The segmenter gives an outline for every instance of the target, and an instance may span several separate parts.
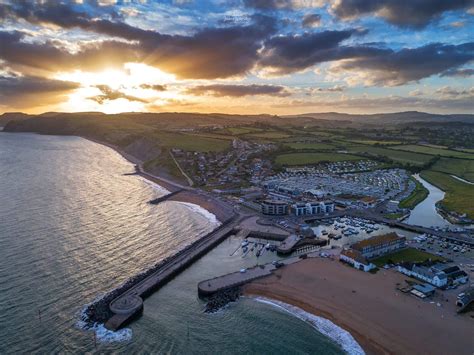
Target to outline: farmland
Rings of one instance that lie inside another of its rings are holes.
[[[298,143],[291,143],[285,144],[285,146],[291,149],[298,150],[328,150],[335,149],[335,146],[330,144],[324,143],[302,143],[296,142]]]
[[[474,160],[466,160],[456,159],[442,158],[432,166],[431,170],[455,175],[459,177],[469,181],[474,182]]]
[[[471,185],[457,180],[447,174],[434,171],[424,171],[420,174],[421,177],[442,190],[446,193],[445,197],[441,202],[441,206],[447,210],[454,211],[460,214],[466,213],[470,218],[474,218],[474,204],[471,202],[474,201],[474,187]]]
[[[308,165],[316,164],[322,162],[333,162],[355,160],[361,160],[362,158],[358,156],[348,154],[330,153],[325,153],[319,152],[317,153],[293,153],[278,155],[275,161],[278,165],[285,166]]]
[[[348,146],[347,150],[352,153],[364,153],[373,156],[377,157],[378,156],[387,158],[399,163],[412,165],[417,166],[421,166],[429,162],[432,158],[431,156],[424,154],[420,154],[409,152],[378,147],[372,146],[358,145]]]
[[[432,146],[414,145],[399,145],[391,147],[391,149],[411,152],[418,153],[433,155],[437,155],[445,157],[461,158],[466,159],[474,159],[474,154],[441,148],[437,148]]]

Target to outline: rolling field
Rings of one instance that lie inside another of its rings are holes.
[[[249,133],[261,132],[262,130],[258,128],[248,127],[231,127],[226,129],[226,131],[227,131],[234,135],[248,134]]]
[[[470,154],[470,153],[451,150],[427,146],[415,145],[401,145],[399,146],[395,146],[390,148],[390,149],[406,151],[410,152],[426,154],[433,155],[437,155],[445,157],[450,157],[468,159],[474,159],[474,154]]]
[[[288,134],[276,131],[268,131],[266,132],[249,134],[248,137],[260,138],[267,139],[279,139],[291,137]]]
[[[212,138],[201,136],[197,134],[185,134],[169,132],[160,132],[156,137],[160,145],[169,148],[175,148],[182,149],[188,151],[206,152],[213,151],[224,151],[230,147],[230,141],[228,140]]]
[[[348,140],[348,142],[356,143],[360,144],[373,145],[377,144],[384,145],[399,145],[403,143],[400,141],[390,141],[372,140]]]
[[[466,160],[456,159],[442,158],[434,164],[431,168],[432,171],[436,171],[455,175],[471,182],[474,182],[474,160]]]
[[[287,147],[297,150],[328,150],[335,149],[335,146],[332,145],[327,143],[289,143],[284,145]]]
[[[348,154],[328,153],[324,153],[293,153],[278,155],[275,161],[278,165],[285,166],[307,165],[316,164],[322,162],[333,162],[353,160],[361,160],[364,158],[357,156]]]
[[[466,213],[470,218],[474,218],[474,186],[457,180],[447,174],[435,171],[428,170],[421,173],[421,177],[442,190],[446,193],[445,197],[440,204],[447,209],[461,214]]]
[[[347,147],[347,151],[354,153],[364,153],[376,156],[381,156],[386,157],[396,162],[413,165],[423,165],[429,162],[432,158],[431,156],[424,154],[419,154],[415,153],[378,147],[372,146],[355,145]]]

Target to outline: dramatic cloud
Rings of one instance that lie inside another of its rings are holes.
[[[136,61],[139,57],[135,46],[112,40],[94,43],[88,43],[81,46],[78,52],[72,53],[62,48],[56,47],[53,40],[47,41],[43,43],[32,43],[26,35],[17,31],[13,32],[4,32],[0,31],[0,58],[9,63],[10,66],[20,66],[29,67],[35,69],[51,71],[60,71],[78,69],[96,70],[113,67],[121,67],[124,62]]]
[[[156,84],[143,84],[139,87],[143,89],[148,89],[156,91],[166,91],[167,89],[168,88],[164,85]]]
[[[237,85],[216,84],[212,85],[202,85],[193,87],[188,89],[186,93],[199,96],[204,95],[209,95],[219,97],[237,97],[261,95],[278,96],[289,96],[290,94],[284,86],[268,85],[259,85],[255,84],[251,85]]]
[[[332,10],[337,17],[344,19],[351,19],[370,14],[381,17],[393,24],[402,27],[421,28],[438,18],[446,11],[464,9],[474,5],[474,0],[373,0],[335,0],[332,4]]]
[[[442,73],[441,76],[460,77],[464,77],[464,78],[472,76],[474,76],[474,69],[470,68],[460,68],[458,69],[450,69]]]
[[[436,90],[435,93],[440,95],[443,97],[453,98],[462,97],[470,97],[474,100],[474,87],[472,87],[468,89],[459,89],[453,88],[449,86],[445,86]]]
[[[316,33],[305,33],[301,35],[276,36],[265,42],[265,46],[262,52],[262,58],[259,63],[260,67],[266,70],[273,75],[282,75],[305,70],[319,63],[346,58],[361,57],[365,57],[380,54],[384,54],[386,50],[373,47],[359,46],[350,47],[348,46],[341,46],[340,43],[355,34],[360,34],[355,30],[345,30],[341,31],[327,31]]]
[[[331,72],[345,75],[349,72],[355,82],[362,81],[367,85],[382,85],[395,86],[417,81],[438,74],[442,74],[448,70],[455,69],[473,60],[474,60],[474,42],[457,45],[448,45],[437,43],[431,44],[417,48],[409,49],[403,49],[399,51],[388,50],[382,55],[375,55],[367,57],[345,60],[331,68]]]
[[[274,18],[254,14],[251,25],[216,28],[203,28],[191,36],[173,35],[165,35],[154,31],[140,29],[119,21],[111,21],[107,19],[96,19],[83,12],[77,11],[70,6],[62,4],[48,5],[36,7],[16,5],[4,5],[0,10],[0,18],[21,18],[33,23],[48,23],[68,29],[78,28],[104,35],[121,38],[133,43],[126,43],[110,40],[93,43],[81,47],[79,52],[72,54],[53,45],[52,41],[42,44],[24,42],[24,35],[17,33],[4,33],[2,41],[8,44],[0,49],[0,58],[12,62],[37,67],[49,61],[48,67],[54,66],[60,68],[68,65],[84,67],[84,59],[87,64],[100,63],[106,58],[117,62],[140,61],[175,74],[180,78],[207,79],[223,78],[245,74],[255,65],[263,40],[276,31]],[[55,63],[47,58],[59,58]]]
[[[321,15],[317,14],[308,14],[304,16],[302,22],[302,26],[306,28],[312,28],[320,26],[321,22]]]
[[[347,88],[346,86],[340,85],[335,85],[335,86],[324,88],[318,88],[314,89],[314,91],[319,92],[342,92],[346,90]]]
[[[98,85],[94,86],[102,92],[103,94],[87,98],[94,101],[102,105],[105,101],[110,101],[120,99],[125,99],[129,101],[134,101],[143,103],[147,103],[147,101],[143,99],[134,96],[128,95],[118,90],[115,90],[106,85]]]
[[[257,9],[262,10],[279,10],[283,9],[290,10],[305,8],[321,7],[325,5],[326,0],[243,0],[244,5],[248,7]]]
[[[34,105],[43,106],[57,103],[64,100],[64,96],[80,86],[76,83],[47,79],[38,77],[14,76],[0,76],[0,105],[22,108]]]

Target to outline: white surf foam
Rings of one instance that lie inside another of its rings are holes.
[[[157,183],[156,183],[141,176],[138,176],[140,180],[141,180],[145,183],[150,186],[158,192],[164,195],[168,194],[171,192],[165,188]]]
[[[338,326],[327,319],[313,315],[295,306],[282,302],[261,297],[256,297],[255,300],[262,303],[268,304],[283,310],[304,321],[312,325],[319,332],[335,341],[339,345],[341,346],[344,351],[351,355],[360,355],[365,354],[365,352],[349,332]]]
[[[212,225],[217,227],[221,224],[215,215],[198,205],[191,203],[183,202],[179,202],[182,204],[186,206],[194,212],[198,213],[205,217]]]

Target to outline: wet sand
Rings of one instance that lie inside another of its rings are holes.
[[[404,294],[395,289],[397,283],[403,284],[406,277],[393,270],[381,270],[375,275],[358,271],[335,260],[316,258],[311,258],[276,271],[273,275],[253,282],[244,287],[244,293],[248,295],[261,296],[291,304],[315,315],[324,317],[350,332],[368,354],[474,354],[474,321],[469,314],[459,315],[455,312],[455,297],[460,291],[451,292],[443,297],[439,291],[433,298],[434,303],[423,301],[411,295]],[[439,301],[441,307],[436,306]]]

